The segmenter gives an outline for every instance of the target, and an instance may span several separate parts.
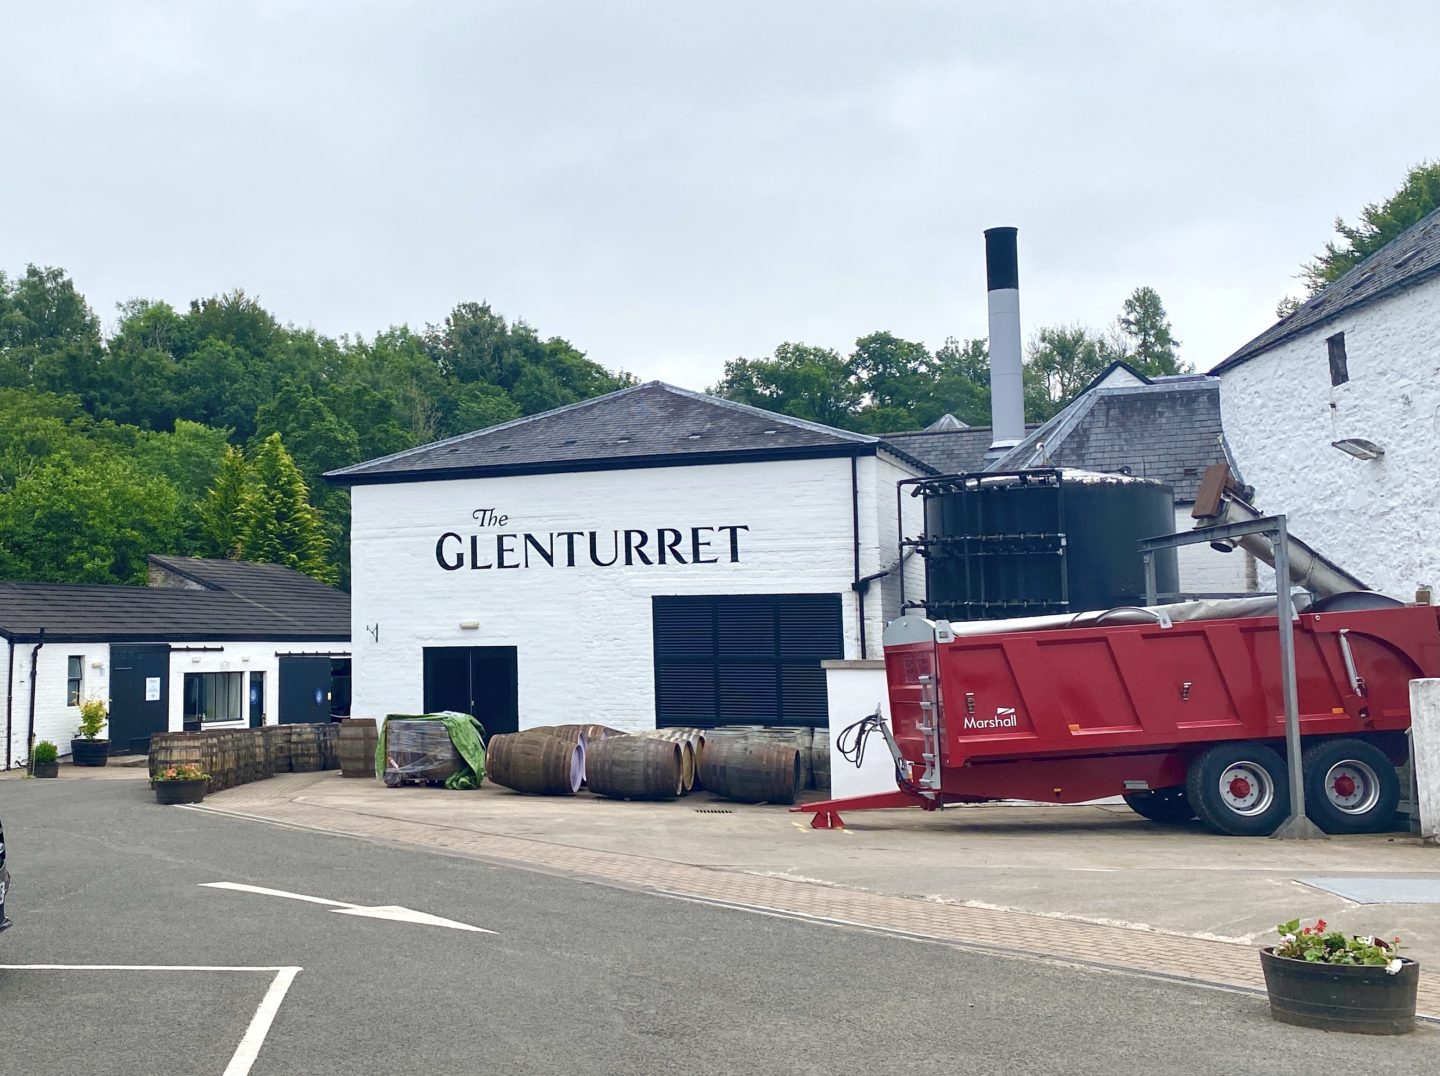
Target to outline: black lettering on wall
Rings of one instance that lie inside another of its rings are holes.
[[[496,564],[497,569],[517,568],[521,566],[518,561],[506,563],[507,556],[514,556],[516,552],[513,545],[517,536],[513,534],[501,534],[496,536],[497,555]]]
[[[599,559],[596,539],[599,532],[591,531],[589,537],[590,559],[597,566],[612,566],[618,561],[620,554],[620,536],[618,531],[612,531],[613,549],[613,554],[610,560],[604,561]]]
[[[446,532],[436,541],[435,554],[438,565],[445,571],[454,571],[463,567],[464,563],[463,553],[457,553],[456,558],[453,563],[446,560],[444,546],[447,539],[454,539],[457,543],[462,541],[461,535],[452,532]]]
[[[537,536],[525,532],[524,537],[525,544],[524,549],[525,567],[530,567],[530,552],[532,548],[550,566],[554,567],[554,534],[549,535],[549,547],[542,545]]]
[[[715,528],[707,527],[691,527],[692,564],[711,564],[718,563],[718,558],[714,557],[705,558],[702,554],[702,549],[708,550],[711,542],[708,538],[702,542],[700,536],[702,532],[712,533]]]
[[[680,529],[662,527],[657,530],[657,551],[659,563],[663,565],[667,562],[667,553],[678,564],[687,564],[678,547],[683,538]]]
[[[633,564],[632,555],[639,558],[642,563],[650,566],[654,563],[644,551],[649,535],[645,530],[628,529],[624,531],[625,557],[625,563],[628,567]]]

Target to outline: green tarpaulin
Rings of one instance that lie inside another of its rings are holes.
[[[386,767],[389,720],[429,720],[441,722],[445,725],[451,740],[463,763],[462,768],[448,778],[444,784],[447,789],[457,790],[478,789],[483,782],[485,774],[485,730],[479,720],[470,715],[456,712],[417,715],[395,714],[387,715],[378,737],[375,759],[376,775],[383,780]]]

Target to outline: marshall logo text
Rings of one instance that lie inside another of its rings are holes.
[[[442,533],[435,543],[435,561],[444,571],[530,568],[536,566],[573,568],[586,563],[600,567],[645,565],[697,565],[740,562],[740,534],[749,530],[748,525],[721,525],[680,528],[581,530],[538,533],[504,530],[511,518],[491,508],[480,508],[471,513],[481,531],[465,535],[455,532]]]

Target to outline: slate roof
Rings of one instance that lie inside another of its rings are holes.
[[[886,447],[879,438],[841,430],[653,381],[546,412],[329,472],[324,477],[337,486],[385,482],[739,461],[755,457],[768,459],[866,455]]]
[[[985,470],[1010,471],[1048,464],[1155,479],[1171,485],[1177,501],[1192,502],[1206,466],[1227,460],[1222,438],[1218,379],[1180,377],[1143,385],[1095,389],[1081,396]]]
[[[920,461],[939,474],[953,474],[985,470],[986,454],[993,439],[991,427],[968,427],[956,429],[932,429],[881,435],[884,441],[899,451]],[[1027,424],[1028,431],[1037,428],[1035,424]]]
[[[155,556],[152,560],[201,584],[203,589],[0,582],[0,636],[32,641],[44,627],[47,641],[158,641],[162,642],[255,640],[284,642],[349,640],[350,634],[349,595],[282,566]]]
[[[1440,274],[1440,210],[1435,210],[1342,276],[1328,285],[1293,313],[1247,343],[1211,370],[1214,375],[1228,370],[1290,339],[1313,330],[1351,311]]]

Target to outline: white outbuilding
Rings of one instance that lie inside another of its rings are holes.
[[[553,723],[592,722],[628,730],[680,725],[769,724],[824,726],[826,718],[825,660],[878,658],[883,624],[899,613],[902,569],[912,598],[923,595],[923,570],[917,557],[902,563],[897,512],[907,512],[909,534],[918,528],[919,501],[897,497],[897,482],[931,470],[883,441],[650,381],[591,400],[332,472],[326,479],[352,489],[353,713],[366,716],[449,709],[475,713],[491,734]]]
[[[1213,369],[1219,380],[1224,429],[1233,454],[1262,512],[1287,514],[1292,532],[1376,589],[1403,600],[1413,599],[1418,588],[1440,583],[1440,544],[1435,539],[1436,504],[1440,502],[1440,243],[1440,213],[1428,215]]]
[[[153,555],[148,560],[148,587],[0,582],[0,681],[5,691],[5,769],[26,763],[33,743],[48,739],[66,756],[78,726],[80,701],[99,698],[109,706],[109,726],[103,732],[113,755],[147,751],[151,734],[167,731],[256,727],[266,724],[326,721],[348,713],[350,647],[348,595],[291,569],[276,565]]]

